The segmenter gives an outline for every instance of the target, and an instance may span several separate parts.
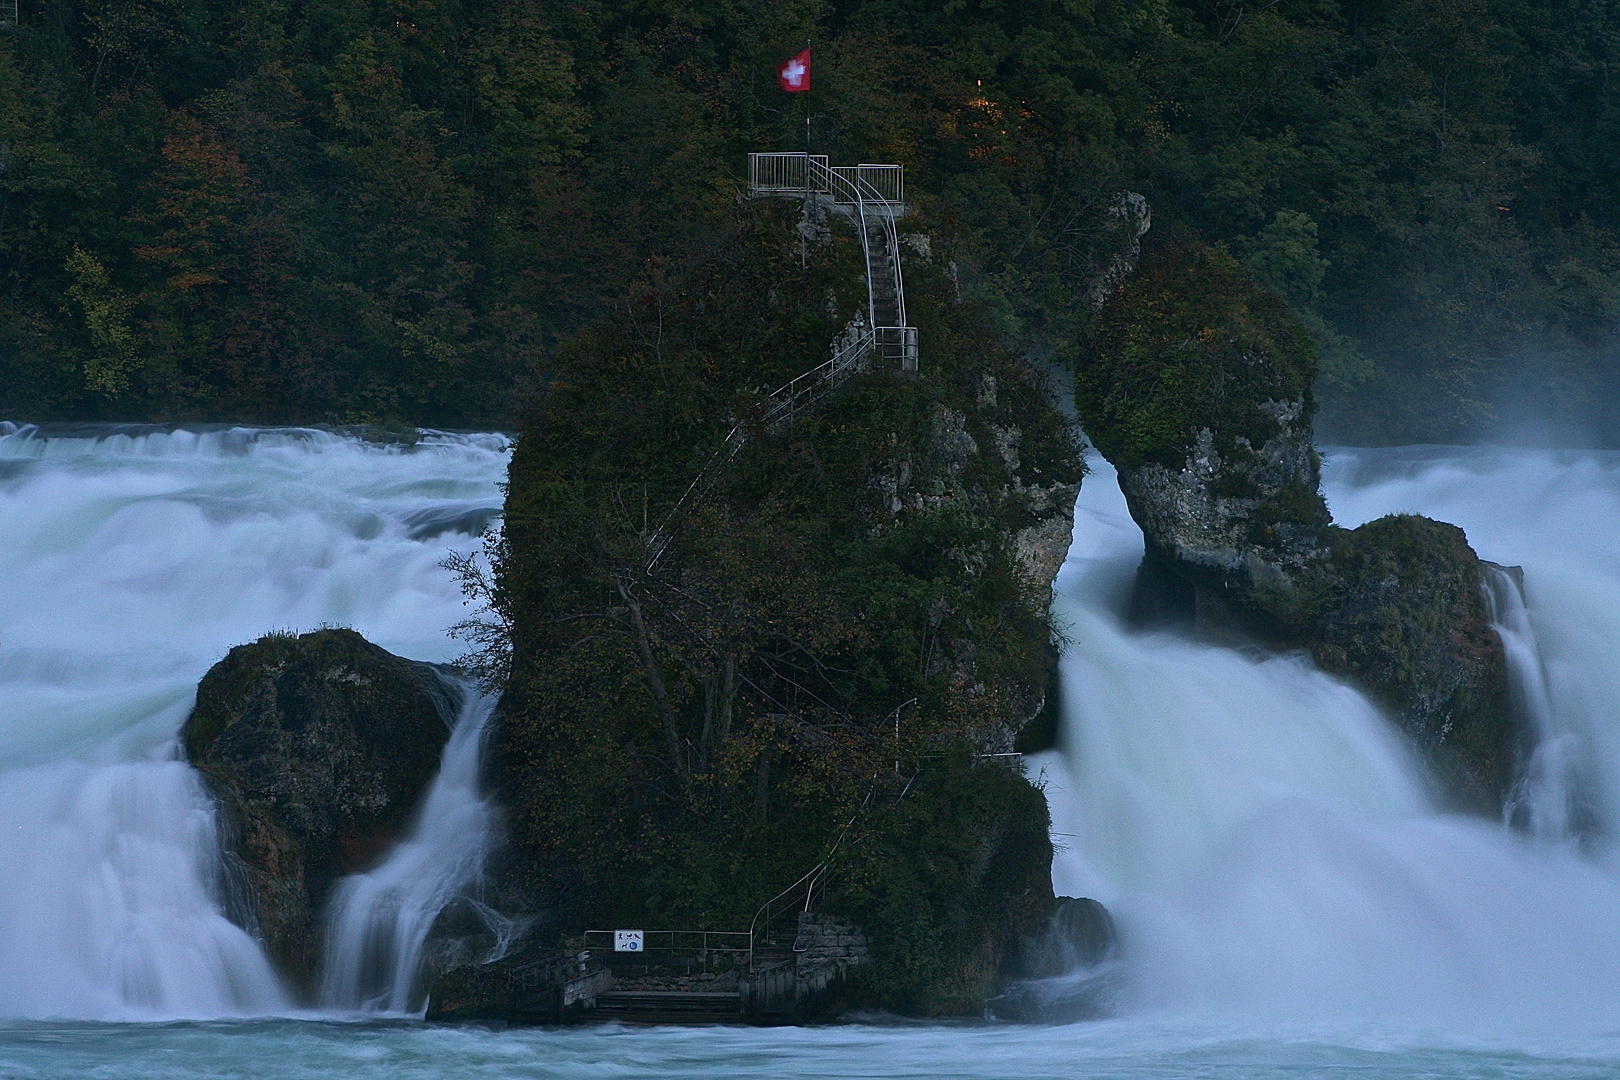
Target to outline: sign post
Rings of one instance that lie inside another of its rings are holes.
[[[644,951],[644,931],[620,929],[614,931],[614,952],[622,952],[639,953]]]

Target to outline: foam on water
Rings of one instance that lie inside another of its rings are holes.
[[[499,436],[430,435],[414,447],[374,445],[324,432],[301,430],[134,431],[45,438],[37,429],[0,425],[0,686],[0,980],[0,1015],[115,1019],[285,1011],[288,1001],[254,940],[221,915],[221,868],[214,812],[193,771],[177,760],[176,733],[190,710],[198,678],[231,647],[272,631],[349,625],[390,650],[427,661],[447,659],[456,649],[443,631],[466,613],[454,578],[438,565],[450,549],[469,550],[477,539],[452,527],[498,514],[509,443]]]

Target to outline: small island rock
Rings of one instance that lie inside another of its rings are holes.
[[[181,733],[188,759],[202,772],[223,810],[229,860],[239,860],[242,896],[233,914],[261,936],[274,963],[296,986],[309,991],[318,968],[321,907],[341,876],[370,868],[400,835],[437,769],[454,709],[454,689],[429,665],[394,656],[350,630],[328,629],[297,636],[274,634],[233,650],[200,681],[196,707]]]

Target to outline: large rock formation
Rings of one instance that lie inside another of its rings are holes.
[[[1281,301],[1257,288],[1226,253],[1181,239],[1161,245],[1100,314],[1089,357],[1077,376],[1077,403],[1088,434],[1118,470],[1120,486],[1148,545],[1139,584],[1142,610],[1184,607],[1204,633],[1309,649],[1326,670],[1352,677],[1388,705],[1458,800],[1480,809],[1494,809],[1509,787],[1517,747],[1507,711],[1505,661],[1484,602],[1480,561],[1455,526],[1407,515],[1384,518],[1352,531],[1334,526],[1319,489],[1319,459],[1312,447],[1314,354],[1309,338]]]
[[[274,962],[296,985],[309,990],[319,962],[321,907],[339,877],[369,868],[401,833],[436,771],[454,712],[453,692],[430,666],[396,657],[349,630],[324,630],[299,636],[273,635],[234,649],[205,675],[199,686],[197,706],[181,733],[189,759],[205,776],[225,815],[229,851],[238,861],[243,895],[234,914],[262,937]]]
[[[532,972],[559,943],[592,926],[701,927],[745,933],[764,904],[787,889],[802,907],[807,870],[833,864],[810,904],[861,927],[872,955],[848,986],[861,1003],[928,1014],[981,1012],[1005,951],[1051,915],[1049,819],[1041,792],[1000,758],[1041,705],[1053,656],[1047,610],[1052,579],[1066,552],[1082,467],[1075,434],[1041,379],[999,345],[983,311],[960,291],[948,234],[906,237],[906,307],[928,342],[924,369],[913,379],[879,359],[787,422],[753,434],[737,454],[717,458],[731,418],[758,404],[753,388],[783,385],[817,363],[868,292],[861,249],[842,229],[802,246],[792,218],[765,204],[740,209],[736,232],[659,304],[683,334],[658,347],[617,314],[559,346],[552,381],[528,418],[511,466],[498,585],[513,626],[512,671],[491,743],[492,785],[506,812],[509,842],[491,868],[487,906],[529,928],[505,959],[479,963],[499,946],[471,922],[440,929],[469,943],[449,950],[433,993],[447,1016],[501,1015],[515,992],[499,971]]]

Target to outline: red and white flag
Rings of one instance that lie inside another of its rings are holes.
[[[811,49],[807,49],[783,62],[778,69],[779,82],[782,90],[789,93],[806,92],[810,90],[810,75]]]

